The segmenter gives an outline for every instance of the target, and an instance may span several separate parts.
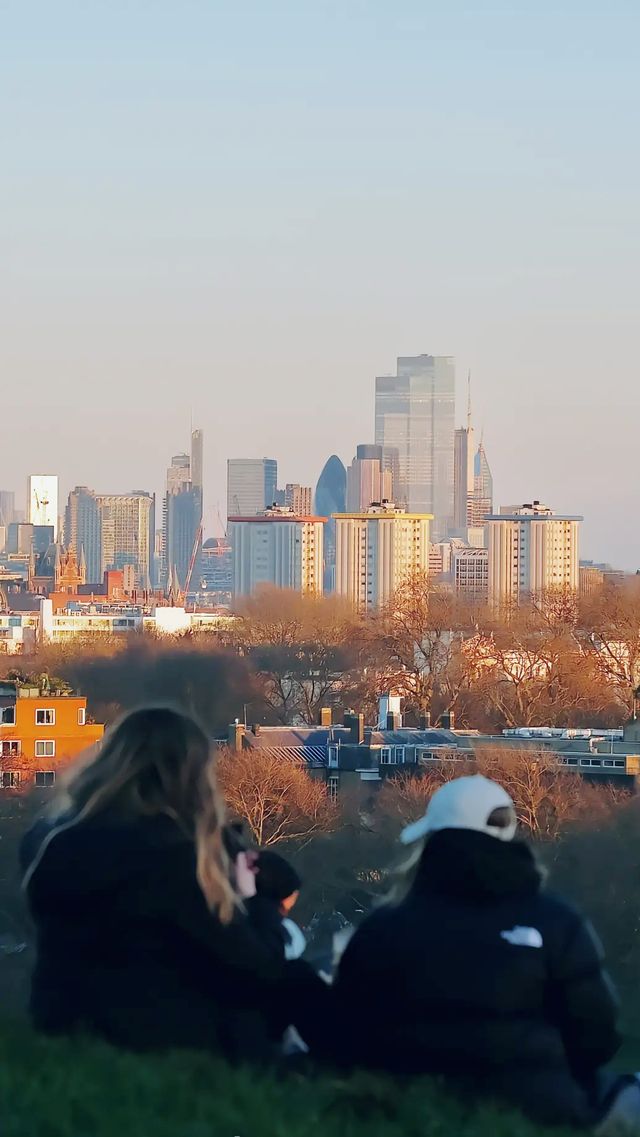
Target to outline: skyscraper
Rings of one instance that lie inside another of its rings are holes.
[[[229,459],[227,463],[227,516],[251,516],[262,512],[275,501],[277,482],[277,460],[268,458],[260,459]]]
[[[382,446],[377,445],[359,444],[357,448],[355,457],[347,470],[346,510],[350,512],[367,510],[372,503],[392,500],[392,471],[384,468]]]
[[[454,498],[455,365],[452,357],[423,355],[416,357],[399,357],[397,361],[397,375],[376,378],[376,443],[382,447],[386,466],[392,469],[397,462],[397,472],[394,482],[394,498],[410,512],[434,514],[434,537],[443,537],[452,523]]]
[[[137,588],[149,589],[153,565],[153,558],[155,523],[155,497],[143,491],[126,494],[96,494],[96,501],[100,510],[101,540],[102,549],[101,556],[103,571],[109,569],[122,569],[127,565],[133,565],[135,570],[135,583]]]
[[[28,477],[27,496],[27,521],[33,525],[44,526],[53,526],[55,539],[58,529],[58,477],[54,475],[32,475]]]
[[[190,583],[189,572],[194,556],[197,560],[202,543],[203,491],[203,432],[198,429],[191,432],[191,457],[185,453],[174,456],[167,471],[165,495],[163,501],[163,519],[161,561],[161,586],[166,590],[170,583],[182,590]]]
[[[490,467],[487,459],[482,437],[474,460],[474,488],[472,525],[477,526],[483,525],[485,518],[493,512],[493,480]]]
[[[579,585],[579,524],[583,520],[581,516],[558,515],[537,500],[509,512],[487,517],[488,539],[488,581],[489,599],[497,607],[510,608],[530,596],[544,597],[545,593],[557,591],[577,592]]]
[[[429,515],[410,514],[391,503],[371,507],[365,511],[336,515],[336,593],[346,598],[359,609],[366,610],[381,608],[404,581],[416,575],[428,573],[430,548],[429,531],[431,519]]]
[[[65,515],[64,539],[65,545],[73,551],[78,562],[84,557],[86,568],[86,582],[90,584],[100,584],[103,578],[101,513],[95,493],[84,486],[76,486],[69,495]]]
[[[344,465],[338,456],[334,454],[325,463],[317,483],[314,500],[314,513],[327,517],[324,535],[324,567],[323,580],[325,592],[333,592],[335,585],[335,522],[331,515],[335,513],[343,513],[346,508],[346,471]]]
[[[474,525],[474,434],[471,417],[470,375],[468,385],[467,426],[455,431],[454,450],[454,498],[453,535],[465,537],[468,527]]]

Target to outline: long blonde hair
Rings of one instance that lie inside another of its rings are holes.
[[[70,817],[72,825],[110,809],[129,818],[164,814],[174,819],[187,836],[192,837],[196,845],[197,879],[209,907],[215,909],[222,923],[228,923],[240,902],[230,879],[230,864],[223,842],[224,807],[217,787],[212,749],[205,731],[193,718],[170,706],[152,706],[129,712],[107,735],[93,756],[73,767],[52,805],[52,812],[59,817]]]

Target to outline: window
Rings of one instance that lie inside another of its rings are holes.
[[[395,764],[395,758],[394,749],[390,747],[382,747],[380,753],[380,765],[388,765]]]
[[[15,725],[16,719],[16,710],[14,706],[4,708],[0,712],[0,724],[5,725]]]
[[[19,755],[21,751],[21,743],[16,740],[4,740],[0,742],[0,757],[15,757]]]
[[[394,756],[396,764],[403,764],[405,760],[405,747],[399,746],[394,747]]]
[[[86,722],[86,712],[85,708],[80,708],[78,711],[78,725],[84,726]]]
[[[51,757],[55,756],[55,742],[51,740],[44,741],[35,741],[35,757]]]
[[[48,725],[46,726],[55,725],[55,709],[36,709],[36,725]]]
[[[2,788],[14,788],[18,786],[20,780],[20,776],[19,772],[13,771],[3,771],[0,777],[0,784]]]
[[[55,772],[49,771],[38,771],[35,775],[35,786],[38,788],[49,788],[53,786],[55,782]]]
[[[337,767],[339,763],[338,760],[338,747],[334,745],[330,745],[328,748],[328,763],[329,767]]]
[[[339,787],[339,775],[330,775],[328,782],[328,794],[330,802],[336,802],[338,797]]]

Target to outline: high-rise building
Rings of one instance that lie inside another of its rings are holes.
[[[197,562],[202,546],[203,492],[203,432],[196,428],[191,435],[191,456],[185,453],[174,456],[166,476],[166,487],[163,503],[163,522],[160,561],[160,584],[166,590],[171,586],[181,591],[190,584],[189,571],[193,564],[191,579],[198,570]]]
[[[311,514],[312,508],[312,487],[302,486],[298,484],[288,483],[285,488],[283,504],[297,515],[302,516]]]
[[[203,478],[204,474],[203,467],[203,431],[199,429],[194,429],[191,435],[191,481],[193,486],[202,492],[204,483]]]
[[[346,598],[355,606],[363,610],[376,609],[384,605],[403,582],[415,576],[428,573],[430,544],[429,539],[431,516],[427,514],[411,514],[391,503],[371,506],[366,511],[336,515],[336,593]]]
[[[332,515],[336,513],[343,513],[346,508],[346,469],[339,457],[334,454],[325,463],[316,486],[313,508],[316,514],[327,517],[324,535],[324,560],[323,583],[325,592],[333,592],[335,587],[335,522]]]
[[[103,577],[101,512],[95,493],[84,486],[77,486],[69,495],[65,514],[64,537],[65,545],[73,551],[78,561],[83,557],[86,567],[86,582],[90,584],[101,584]]]
[[[233,589],[233,562],[231,546],[226,538],[218,537],[205,541],[202,549],[200,583],[202,589],[212,601],[217,604],[228,605],[232,597]]]
[[[15,493],[11,491],[0,490],[0,526],[7,527],[18,519],[15,516]]]
[[[381,503],[392,499],[392,471],[384,466],[382,445],[359,444],[357,448],[355,457],[347,470],[346,510],[350,512],[360,512],[369,508],[372,503]]]
[[[233,578],[233,590],[235,597],[250,595],[263,585],[270,585],[285,589],[291,589],[304,593],[321,594],[323,569],[323,526],[326,518],[306,515],[299,517],[285,507],[272,506],[259,515],[237,516],[229,519],[228,534],[232,550]]]
[[[27,494],[27,521],[33,525],[54,526],[54,537],[57,536],[58,526],[58,477],[54,475],[30,475],[28,479]]]
[[[275,502],[277,483],[277,460],[268,458],[260,459],[229,459],[227,463],[227,518],[238,516],[251,516],[262,512]]]
[[[153,560],[155,521],[155,498],[147,492],[140,491],[127,494],[95,494],[100,513],[102,570],[114,569],[121,570],[127,565],[134,565],[136,588],[146,589],[150,587],[153,568]]]
[[[376,443],[383,448],[385,463],[390,470],[397,463],[397,473],[394,478],[394,498],[411,512],[434,515],[434,536],[444,537],[452,524],[454,501],[455,364],[453,357],[422,355],[417,357],[399,357],[397,361],[397,375],[376,378]]]
[[[488,541],[488,589],[490,602],[497,607],[511,608],[531,596],[544,600],[545,594],[561,591],[577,592],[579,587],[579,525],[583,518],[579,516],[558,515],[537,500],[510,512],[487,517]]]
[[[483,441],[481,438],[474,460],[474,489],[470,525],[478,527],[484,525],[486,517],[493,513],[493,480],[490,467],[487,459]]]
[[[468,385],[467,427],[456,429],[454,443],[454,500],[453,533],[464,538],[469,527],[474,525],[475,512],[474,507],[475,484],[474,471],[474,433],[472,425],[470,379],[469,375]]]

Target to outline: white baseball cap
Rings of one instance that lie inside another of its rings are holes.
[[[423,817],[403,829],[399,840],[404,844],[410,844],[423,838],[428,834],[447,829],[472,830],[490,835],[502,841],[511,841],[515,835],[517,824],[514,803],[504,788],[497,783],[481,775],[471,775],[457,778],[441,786],[434,794]],[[513,819],[506,827],[488,824],[491,814],[498,809],[511,809]]]

